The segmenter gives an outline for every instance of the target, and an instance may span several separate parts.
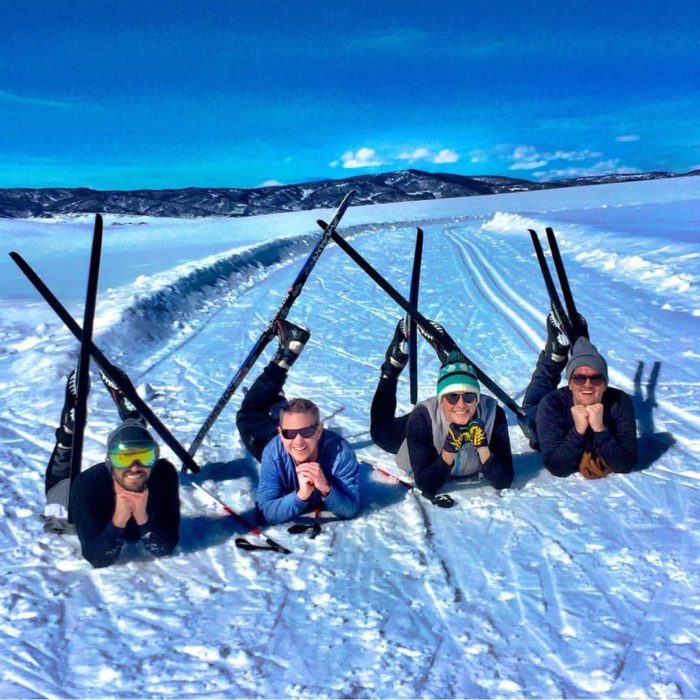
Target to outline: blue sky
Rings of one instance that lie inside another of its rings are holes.
[[[465,174],[498,174],[537,180],[598,173],[661,170],[684,172],[700,167],[700,52],[697,47],[700,3],[638,0],[411,1],[179,0],[0,0],[4,36],[0,45],[0,187],[91,187],[99,189],[177,188],[190,186],[253,187],[268,183],[290,183],[410,168]]]

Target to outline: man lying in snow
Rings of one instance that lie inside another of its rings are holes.
[[[576,472],[589,479],[602,478],[613,472],[626,473],[634,467],[637,461],[636,422],[632,399],[621,390],[608,386],[608,368],[605,360],[584,334],[576,340],[567,365],[567,357],[570,347],[567,339],[550,314],[547,319],[547,343],[540,355],[524,397],[523,408],[528,412],[528,424],[522,427],[531,439],[532,448],[541,450],[545,467],[554,475],[564,477]],[[557,390],[563,370],[568,382],[566,387]],[[582,327],[587,328],[585,320],[581,318]]]
[[[353,518],[359,510],[359,469],[356,457],[350,445],[340,435],[325,429],[320,420],[319,409],[312,401],[300,398],[285,402],[283,388],[289,369],[298,357],[310,336],[309,331],[282,319],[277,326],[280,343],[277,353],[248,391],[238,412],[236,422],[242,440],[253,456],[262,463],[256,505],[259,519],[271,524],[285,522],[305,513],[320,509],[330,511],[340,518]]]
[[[72,519],[81,544],[83,556],[95,567],[106,567],[117,560],[126,542],[141,542],[148,552],[157,557],[171,554],[179,540],[180,509],[177,472],[171,463],[159,457],[158,445],[145,427],[145,423],[138,413],[130,409],[122,393],[103,374],[103,379],[118,406],[122,422],[109,437],[105,462],[97,464],[79,474],[71,488],[70,479],[71,449],[76,399],[74,371],[67,381],[65,402],[61,417],[61,425],[56,432],[57,441],[47,467],[45,485],[47,504],[44,514],[47,531],[68,532],[72,530],[68,520],[69,492]]]
[[[451,477],[466,477],[478,474],[498,490],[509,487],[513,479],[513,463],[505,413],[493,398],[481,395],[479,383],[471,366],[444,329],[433,321],[433,326],[447,339],[449,347],[443,347],[436,338],[420,329],[421,333],[434,347],[441,362],[437,385],[437,395],[418,403],[410,414],[396,417],[398,377],[409,360],[405,318],[398,323],[381,368],[381,374],[371,407],[370,428],[372,439],[379,447],[397,456],[397,466],[408,472],[413,472],[416,486],[437,505],[448,507],[455,502],[447,495],[435,496]]]

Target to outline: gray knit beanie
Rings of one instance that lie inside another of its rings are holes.
[[[606,361],[599,353],[594,345],[585,337],[581,336],[576,341],[574,345],[571,357],[566,367],[566,377],[568,381],[576,369],[583,366],[591,367],[599,372],[604,378],[606,384],[608,384],[608,369]]]

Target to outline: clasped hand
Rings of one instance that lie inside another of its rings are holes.
[[[318,490],[321,496],[324,497],[330,493],[330,486],[322,469],[320,464],[316,462],[308,462],[297,465],[296,470],[299,482],[299,488],[297,492],[298,497],[302,500],[308,500],[311,496],[314,490]]]
[[[113,514],[112,521],[115,527],[121,528],[125,527],[132,514],[134,519],[138,525],[145,525],[148,521],[147,505],[149,493],[147,488],[140,492],[136,492],[125,489],[119,484],[114,482],[115,494],[115,509]]]
[[[603,403],[597,403],[590,405],[576,405],[572,406],[571,411],[576,432],[583,436],[589,427],[595,432],[601,432],[604,430],[603,417]]]
[[[483,421],[475,419],[464,425],[460,425],[455,423],[451,423],[448,430],[443,447],[446,452],[456,454],[462,447],[466,443],[470,443],[476,448],[488,446],[488,442]]]

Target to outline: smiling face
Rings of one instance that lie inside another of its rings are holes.
[[[318,446],[323,430],[323,426],[312,412],[288,412],[284,411],[281,415],[278,430],[281,440],[286,451],[297,465],[318,460]],[[312,433],[305,437],[300,431]],[[293,435],[293,437],[285,437],[285,435]]]
[[[112,474],[114,481],[128,491],[136,492],[140,492],[144,491],[151,473],[151,469],[143,466],[137,461],[127,468],[123,469],[112,468]]]
[[[572,393],[573,397],[574,405],[592,405],[597,403],[601,403],[607,385],[599,371],[588,366],[579,366],[574,371],[569,379],[568,386]]]
[[[460,392],[460,396],[457,402],[452,406],[448,401],[446,395],[442,396],[440,403],[443,413],[449,423],[454,423],[458,425],[465,425],[469,423],[476,413],[479,401],[477,396],[477,400],[470,403],[465,402],[463,394]]]

